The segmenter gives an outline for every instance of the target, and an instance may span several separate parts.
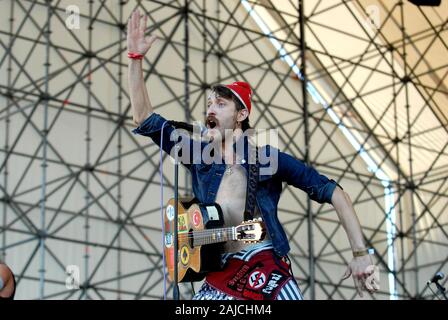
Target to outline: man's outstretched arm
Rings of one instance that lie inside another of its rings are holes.
[[[282,180],[306,192],[312,200],[322,203],[328,203],[333,205],[342,224],[348,236],[353,251],[365,251],[365,245],[361,229],[361,227],[348,194],[339,187],[336,182],[322,175],[312,167],[307,165],[288,154],[282,152],[278,152],[278,165],[277,176]],[[371,255],[366,255],[355,257],[349,264],[343,279],[347,279],[352,274],[356,289],[361,297],[364,286],[368,291],[373,292],[379,289],[378,282],[378,273],[371,274],[376,268],[372,260]]]
[[[133,120],[136,125],[140,125],[144,120],[152,114],[153,110],[144,80],[142,66],[142,60],[134,59],[129,59],[128,74],[129,91],[133,115]],[[128,52],[144,55],[147,53],[153,43],[156,39],[156,36],[145,37],[145,32],[147,25],[147,16],[143,17],[143,22],[142,24],[139,10],[135,10],[132,14],[128,22],[127,39]]]
[[[348,194],[338,186],[335,189],[332,196],[332,203],[342,224],[347,234],[352,250],[355,252],[365,251],[367,249],[363,237],[361,227],[350,198]],[[356,288],[360,296],[362,297],[362,291],[364,288],[368,291],[372,293],[379,289],[379,284],[375,275],[370,277],[375,270],[373,260],[369,254],[364,254],[354,258],[349,264],[346,272],[343,277],[344,280],[352,275]]]

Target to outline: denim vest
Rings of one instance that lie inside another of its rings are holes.
[[[264,161],[260,160],[260,173],[256,197],[256,203],[271,239],[275,253],[279,256],[284,256],[289,252],[290,248],[285,232],[278,218],[277,208],[282,190],[282,183],[285,182],[306,192],[312,200],[322,203],[331,203],[331,198],[337,183],[320,174],[313,168],[291,156],[268,145],[260,148],[259,154],[263,155]],[[173,147],[180,141],[187,144],[187,148],[181,150],[190,150],[189,154],[181,154],[178,159],[191,172],[193,193],[198,200],[203,203],[214,203],[226,166],[222,161],[208,163],[197,155],[211,144],[201,142],[198,148],[194,149],[192,140],[182,139],[170,139],[175,128],[169,124],[165,124],[163,132],[163,142],[162,149],[170,155]],[[160,147],[162,135],[162,127],[166,119],[153,112],[140,126],[131,132],[149,137]],[[241,158],[241,164],[247,175],[249,167],[249,153],[248,140],[245,136],[243,142],[244,146]],[[272,166],[273,158],[277,162]],[[215,155],[215,158],[220,158],[220,155]],[[240,216],[243,218],[243,211]],[[270,158],[270,162],[265,160]]]

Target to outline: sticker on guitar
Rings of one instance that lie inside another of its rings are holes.
[[[187,265],[188,265],[190,258],[190,253],[188,247],[186,245],[181,248],[180,256],[182,264],[186,266]]]
[[[166,214],[168,221],[173,221],[174,219],[174,207],[172,205],[168,205],[166,209]]]
[[[201,218],[199,210],[195,210],[193,214],[193,224],[196,228],[197,227],[199,226],[201,222]]]
[[[173,235],[169,232],[168,231],[165,235],[165,244],[166,248],[170,248],[172,246],[173,242]]]
[[[188,231],[187,227],[188,225],[188,219],[187,214],[180,214],[178,218],[178,231],[179,233],[183,233]]]

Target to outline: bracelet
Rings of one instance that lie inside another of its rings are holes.
[[[353,251],[353,256],[355,257],[359,257],[371,254],[374,254],[374,249],[370,248],[366,249],[356,250]]]
[[[132,52],[128,52],[128,58],[138,60],[142,60],[144,56],[141,54]]]

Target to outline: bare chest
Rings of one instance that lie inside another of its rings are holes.
[[[233,165],[230,170],[225,171],[219,187],[215,201],[220,205],[223,211],[225,224],[226,226],[237,225],[243,221],[243,216],[245,205],[247,180],[245,170],[241,165]]]
[[[246,203],[246,195],[247,179],[245,169],[240,165],[233,165],[231,171],[224,174],[217,193],[216,201],[221,207],[223,211],[225,226],[235,226],[241,224],[244,218],[244,211]],[[225,245],[225,252],[236,252],[241,250],[246,246],[243,242],[227,242]],[[256,210],[256,216],[258,216],[258,210]]]

